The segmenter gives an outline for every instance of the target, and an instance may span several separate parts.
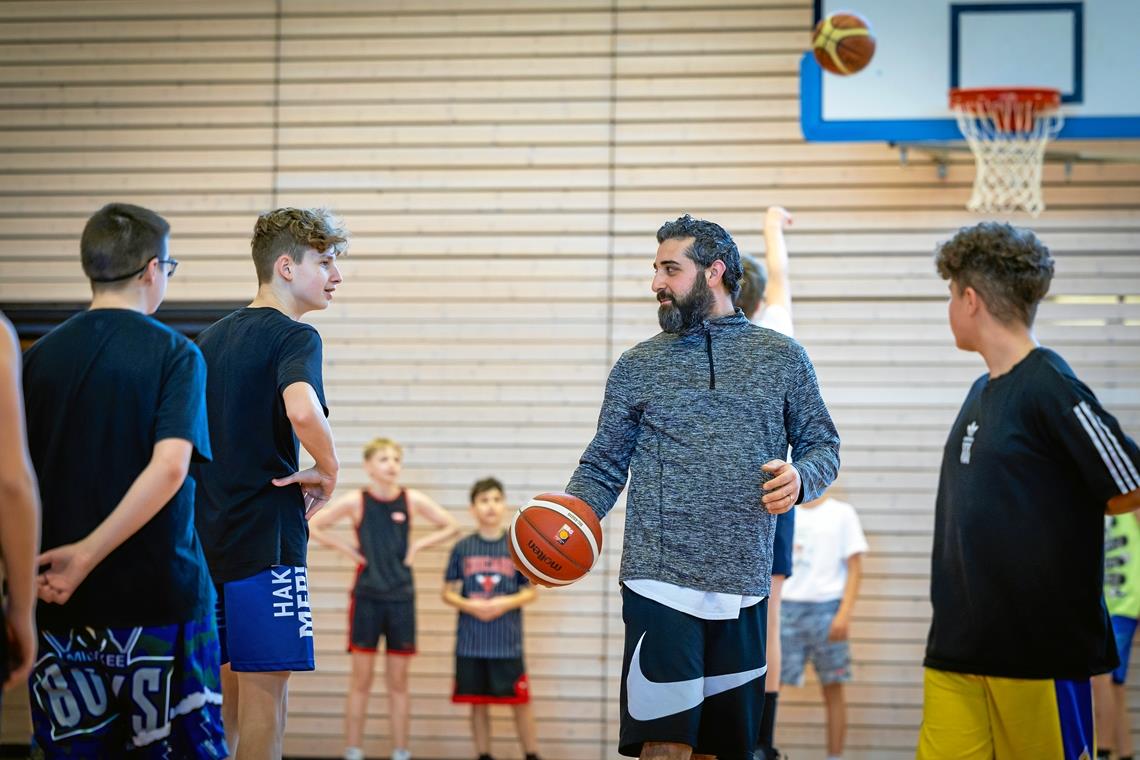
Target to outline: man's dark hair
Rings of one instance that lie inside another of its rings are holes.
[[[1014,227],[1007,223],[983,222],[971,227],[963,228],[950,240],[939,247],[935,258],[936,268],[942,278],[950,280],[960,291],[971,286],[982,299],[991,315],[1004,324],[1019,322],[1030,328],[1035,318],[1037,306],[1047,293],[1054,273],[1054,262],[1048,249],[1031,230]]]
[[[766,267],[750,255],[742,254],[741,259],[743,275],[740,281],[740,289],[734,304],[743,311],[744,315],[750,319],[755,315],[763,299],[767,281],[767,274]]]
[[[149,209],[125,203],[109,203],[92,215],[85,225],[80,242],[81,263],[85,274],[92,282],[94,288],[112,287],[129,279],[132,273],[139,273],[149,260],[160,256],[165,238],[169,235],[170,225],[164,218]]]
[[[470,503],[474,504],[477,497],[482,493],[498,489],[500,493],[505,494],[505,490],[502,483],[497,479],[493,477],[487,477],[476,482],[472,487],[470,491]]]
[[[686,255],[700,267],[706,268],[719,259],[725,264],[724,283],[730,297],[735,301],[740,289],[740,280],[743,274],[740,255],[737,246],[727,231],[719,225],[708,221],[696,219],[686,214],[674,221],[665,223],[657,232],[658,244],[668,240],[693,238],[694,242],[685,251]]]

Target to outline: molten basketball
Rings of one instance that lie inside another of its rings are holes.
[[[549,587],[568,585],[581,578],[593,567],[600,555],[602,544],[601,524],[593,511],[584,501],[566,493],[544,493],[535,497],[515,514],[509,527],[508,546],[515,565],[533,583]]]
[[[874,55],[876,44],[867,21],[857,14],[849,12],[838,12],[821,20],[814,29],[812,44],[814,57],[825,70],[840,75],[850,75],[858,72],[867,66]]]

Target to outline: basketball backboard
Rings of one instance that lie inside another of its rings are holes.
[[[1140,0],[1101,0],[961,2],[946,0],[815,0],[816,20],[842,10],[853,11],[867,19],[878,44],[874,58],[864,71],[848,77],[824,73],[809,50],[801,61],[801,126],[808,141],[874,141],[903,142],[960,140],[962,136],[948,105],[948,90],[952,87],[1040,86],[1060,89],[1065,123],[1057,139],[1140,138],[1140,89],[1134,81],[1140,76],[1140,49],[1131,36],[1140,26]]]

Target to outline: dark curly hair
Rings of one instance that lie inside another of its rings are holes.
[[[665,223],[657,232],[657,240],[659,244],[666,240],[694,238],[694,242],[686,249],[685,254],[702,268],[706,268],[719,258],[726,266],[723,280],[731,298],[735,301],[740,289],[740,279],[744,274],[738,249],[732,238],[724,228],[712,222],[696,219],[686,214],[674,221]]]
[[[332,252],[335,256],[346,252],[348,237],[340,222],[326,209],[300,209],[287,207],[264,213],[257,220],[251,242],[251,247],[259,284],[271,282],[274,262],[285,253],[295,262],[300,263],[306,250],[310,248],[320,253]]]
[[[1047,293],[1054,273],[1054,261],[1048,249],[1031,230],[1014,227],[1007,223],[983,222],[971,227],[963,228],[950,240],[940,246],[935,255],[936,268],[941,277],[950,281],[960,290],[970,286],[980,295],[991,315],[1005,324],[1019,322],[1032,327],[1038,305]]]

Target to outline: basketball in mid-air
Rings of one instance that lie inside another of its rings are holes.
[[[565,586],[581,578],[594,566],[601,554],[602,536],[600,523],[593,511],[584,501],[566,493],[543,493],[533,498],[514,515],[508,531],[508,547],[516,567],[533,583],[549,587]]]
[[[875,52],[876,43],[867,21],[862,17],[852,12],[845,11],[835,13],[822,19],[815,27],[812,37],[812,46],[814,57],[825,70],[838,75],[849,75],[859,72],[869,64]]]

